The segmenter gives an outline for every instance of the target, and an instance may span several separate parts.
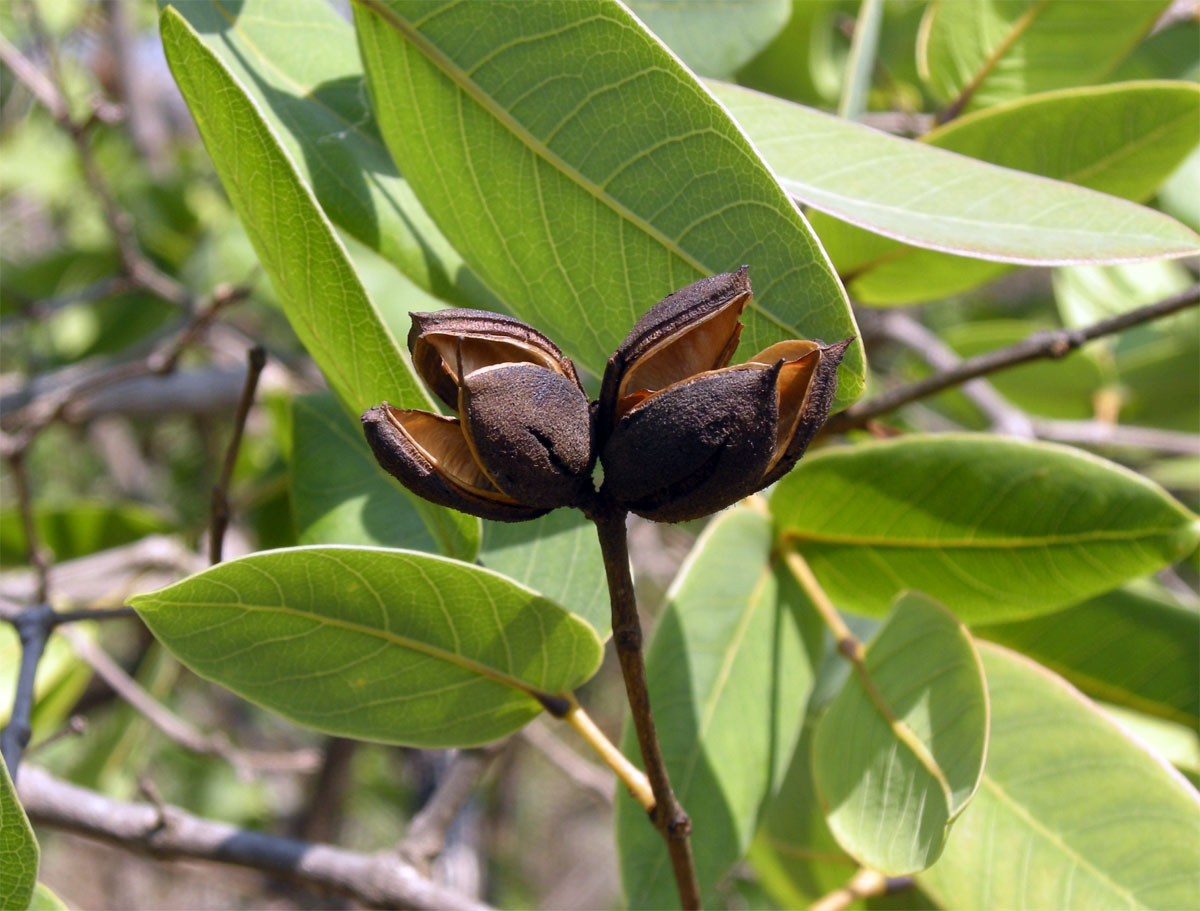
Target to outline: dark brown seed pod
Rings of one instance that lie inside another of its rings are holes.
[[[412,492],[434,503],[484,518],[502,521],[520,521],[538,517],[549,510],[518,503],[497,489],[475,463],[458,420],[421,411],[393,409],[386,402],[367,411],[361,416],[366,438],[379,464]]]
[[[643,315],[608,361],[602,384],[597,425],[601,445],[622,411],[621,401],[631,396],[641,397],[697,374],[727,366],[737,347],[742,327],[739,316],[752,297],[747,267],[743,266],[738,272],[720,274],[698,281],[667,296]]]
[[[513,317],[484,311],[459,308],[427,313],[413,313],[408,342],[414,366],[424,381],[448,407],[458,408],[458,388],[462,376],[482,367],[500,363],[531,363],[563,375],[579,388],[579,381],[573,363],[543,334]],[[461,358],[461,374],[457,364]]]
[[[497,488],[525,505],[550,508],[577,501],[589,481],[593,463],[588,399],[568,378],[536,365],[524,363],[506,363],[480,369],[467,375],[461,386],[459,408],[465,436],[479,465]]]
[[[485,518],[512,521],[534,518],[557,506],[577,505],[588,490],[594,460],[589,406],[573,365],[549,339],[511,316],[460,309],[412,314],[413,326],[408,339],[415,367],[428,386],[460,416],[451,418],[422,411],[395,409],[385,403],[363,413],[364,432],[380,464],[409,489],[428,500]]]
[[[777,480],[796,463],[828,414],[836,387],[836,369],[850,340],[831,346],[805,340],[783,341],[766,349],[744,364],[727,367],[742,332],[738,317],[750,299],[750,283],[744,268],[738,272],[715,276],[684,288],[658,303],[638,323],[608,363],[598,409],[597,432],[605,472],[605,492],[619,504],[649,519],[672,522],[698,518],[723,508]]]

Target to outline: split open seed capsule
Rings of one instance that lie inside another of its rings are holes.
[[[827,416],[836,390],[837,367],[852,338],[827,347],[818,341],[787,340],[768,347],[744,363],[728,367],[742,332],[739,316],[752,297],[746,267],[736,272],[706,278],[671,294],[646,313],[607,363],[598,410],[597,434],[607,493],[620,505],[644,517],[663,522],[687,521],[718,511],[774,482],[794,466]]]
[[[556,507],[576,505],[589,487],[594,460],[589,405],[571,361],[545,336],[511,316],[465,309],[412,314],[413,326],[408,339],[414,367],[432,391],[458,414],[449,418],[425,411],[393,408],[385,402],[362,414],[365,435],[379,463],[412,491],[433,502],[485,518],[511,522],[534,518]]]

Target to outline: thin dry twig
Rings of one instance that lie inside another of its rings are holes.
[[[358,853],[323,844],[280,837],[196,817],[177,807],[118,801],[61,780],[36,766],[25,766],[18,782],[18,795],[30,818],[37,824],[70,831],[129,850],[161,858],[181,858],[229,864],[262,871],[351,896],[369,906],[454,911],[490,911],[489,907],[430,881],[392,852]]]
[[[445,848],[447,832],[496,758],[508,744],[507,740],[481,748],[458,751],[451,762],[450,766],[423,807],[411,821],[406,834],[396,850],[419,870],[427,873],[433,861]]]
[[[230,763],[244,779],[260,772],[313,772],[320,766],[319,750],[303,749],[284,753],[248,751],[235,748],[223,733],[205,734],[197,730],[156,700],[118,665],[99,645],[68,626],[61,631],[77,655],[122,698],[168,738],[195,753],[218,757]]]
[[[835,433],[865,426],[873,418],[971,380],[1038,359],[1061,358],[1090,341],[1165,317],[1200,303],[1200,283],[1181,292],[1149,305],[1137,308],[1079,329],[1063,329],[1038,332],[1016,344],[965,360],[953,368],[937,372],[917,382],[896,388],[873,398],[860,402],[826,422],[825,432]]]
[[[259,379],[266,363],[266,350],[257,345],[249,350],[247,371],[241,396],[235,416],[233,432],[228,445],[220,477],[212,492],[209,552],[210,563],[215,564],[221,562],[225,535],[230,517],[228,490],[248,415],[254,399]]]
[[[614,802],[615,783],[613,774],[604,767],[586,759],[555,736],[542,721],[536,720],[520,730],[519,737],[540,753],[553,765],[582,790],[608,806]]]

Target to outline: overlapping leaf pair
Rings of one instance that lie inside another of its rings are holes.
[[[512,521],[531,519],[559,506],[584,506],[595,496],[591,478],[597,454],[605,468],[602,493],[618,506],[653,520],[677,523],[713,513],[779,479],[796,463],[827,416],[836,389],[837,367],[850,340],[827,346],[815,341],[791,340],[774,344],[744,363],[728,367],[743,328],[738,318],[752,296],[746,268],[704,279],[671,294],[645,313],[608,361],[599,401],[589,405],[572,362],[545,336],[510,316],[464,309],[414,314],[408,343],[417,372],[457,418],[381,405],[369,409],[362,418],[367,439],[381,465],[412,491],[433,502],[485,518]]]

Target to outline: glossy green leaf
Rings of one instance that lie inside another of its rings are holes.
[[[717,885],[747,850],[761,815],[781,783],[799,732],[822,644],[823,626],[788,574],[771,566],[772,533],[769,518],[747,508],[737,508],[717,516],[700,537],[669,590],[647,654],[648,685],[663,754],[675,791],[693,822],[692,846],[706,907],[719,907]],[[678,904],[671,865],[658,833],[646,824],[645,811],[624,793],[618,798],[616,828],[625,896],[631,908],[670,908]],[[631,725],[627,724],[622,749],[641,763]]]
[[[132,502],[77,501],[60,505],[35,505],[34,520],[40,542],[49,549],[56,561],[69,560],[140,539],[146,535],[166,532],[174,529],[174,524],[162,514]],[[8,566],[24,563],[28,558],[23,521],[19,511],[14,508],[0,512],[0,565]]]
[[[0,908],[22,910],[27,908],[34,891],[39,861],[39,847],[23,808],[18,799],[6,765],[0,760],[0,874]]]
[[[1001,274],[1000,267],[963,258],[1036,265],[1127,261],[1192,253],[1200,249],[1200,236],[1169,217],[1128,201],[1146,199],[1200,140],[1200,126],[1195,117],[1200,88],[1184,82],[1147,82],[1038,96],[955,122],[917,142],[889,135],[826,114],[735,86],[710,82],[710,88],[746,130],[792,196],[817,210],[810,218],[840,273],[854,278],[850,289],[867,303],[890,303],[944,296]],[[932,250],[962,255],[949,258]]]
[[[832,832],[844,849],[863,864],[890,875],[904,875],[925,869],[940,855],[951,825],[973,796],[984,767],[988,734],[988,700],[982,666],[969,632],[948,610],[921,595],[909,592],[898,599],[885,623],[867,648],[864,659],[869,684],[856,673],[849,677],[822,717],[815,734],[813,767],[817,793]]]
[[[729,78],[771,42],[791,16],[791,0],[744,0],[737,2],[702,0],[630,0],[626,5],[653,32],[695,73],[716,78]]]
[[[806,224],[735,124],[683,67],[616,2],[449,4],[365,1],[354,4],[360,43],[381,131],[415,192],[449,239],[515,314],[545,332],[595,375],[641,314],[664,295],[701,277],[748,264],[757,295],[745,312],[740,357],[747,357],[778,340],[797,337],[833,340],[857,334],[843,291]],[[862,348],[855,344],[841,367],[837,402],[840,408],[859,395],[863,376]]]
[[[309,395],[292,399],[292,478],[290,487],[298,537],[301,544],[340,544],[380,546],[442,552],[459,559],[472,560],[479,550],[480,520],[445,510],[429,509],[429,517],[451,519],[437,526],[430,524],[398,484],[380,469],[364,438],[360,427],[330,395]]]
[[[586,623],[534,592],[488,570],[444,558],[404,551],[364,548],[304,547],[259,553],[221,564],[156,592],[135,596],[131,602],[156,637],[193,671],[299,723],[336,735],[426,747],[468,746],[492,741],[517,729],[542,711],[532,692],[562,696],[593,675],[601,659],[600,639]]]
[[[432,222],[395,166],[380,137],[369,102],[352,26],[325,0],[174,0],[171,4],[192,26],[198,38],[223,64],[257,108],[329,218],[361,242],[380,253],[420,287],[455,304],[495,309],[496,300],[463,263],[461,258]]]
[[[1094,698],[1184,724],[1194,724],[1200,715],[1200,655],[1195,647],[1200,640],[1200,613],[1180,606],[1147,583],[1111,591],[1060,612],[1009,623],[976,627],[975,634],[1022,652],[1057,673]]]
[[[1139,43],[1171,0],[1108,0],[1082,3],[1071,0],[981,0],[971,3],[937,0],[929,6],[918,47],[919,65],[932,91],[946,101],[963,98],[962,110],[971,111],[1032,93],[1098,82],[1106,77]]]
[[[416,378],[400,345],[380,318],[331,225],[258,108],[218,58],[201,42],[194,30],[172,6],[162,12],[161,28],[167,59],[234,208],[246,228],[292,326],[343,403],[354,415],[385,400],[401,407],[432,407],[431,400]],[[453,526],[460,537],[470,536],[468,519],[414,497],[410,499],[438,538],[440,527]]]
[[[881,615],[898,593],[907,589],[924,591],[971,624],[1035,615],[1061,608],[1178,561],[1200,542],[1200,522],[1159,487],[1120,466],[1067,447],[988,436],[987,435],[913,435],[883,443],[829,449],[806,457],[777,487],[770,504],[785,541],[801,552],[839,609]]]
[[[1158,204],[1161,209],[1195,230],[1200,231],[1200,170],[1200,147],[1198,147],[1160,187],[1158,193]]]
[[[602,638],[607,639],[611,629],[610,607],[606,577],[595,526],[576,510],[558,509],[536,520],[516,523],[485,522],[478,560],[486,566],[532,588],[586,620]]]
[[[1146,751],[1067,683],[1025,657],[985,643],[981,648],[991,698],[992,720],[987,767],[977,795],[958,823],[941,859],[917,881],[942,907],[966,910],[1005,908],[1056,911],[1103,908],[1170,909],[1195,907],[1200,901],[1200,798],[1178,773]]]
[[[1200,125],[1193,115],[1200,100],[1200,87],[1180,82],[1146,82],[1059,91],[1022,99],[953,122],[923,137],[923,143],[1024,173],[1021,184],[1002,191],[993,182],[956,184],[937,173],[915,173],[888,192],[903,199],[920,186],[945,188],[935,199],[955,202],[968,224],[990,211],[998,238],[1039,235],[1045,250],[1027,249],[1012,261],[1034,264],[1117,262],[1185,254],[1200,249],[1200,239],[1193,231],[1161,213],[1076,190],[1072,199],[1095,200],[1096,204],[1071,205],[1061,198],[1047,205],[1049,194],[1065,191],[1060,183],[1047,183],[1029,175],[1038,175],[1135,202],[1145,201],[1200,141]],[[932,300],[971,289],[1008,271],[1005,265],[904,245],[815,211],[810,218],[840,273],[848,279],[851,292],[865,303],[892,304]],[[895,180],[895,172],[876,169],[874,177]],[[934,205],[934,196],[917,201],[923,206]],[[1127,220],[1116,212],[1131,212]],[[1031,195],[1028,188],[1045,188]]]

